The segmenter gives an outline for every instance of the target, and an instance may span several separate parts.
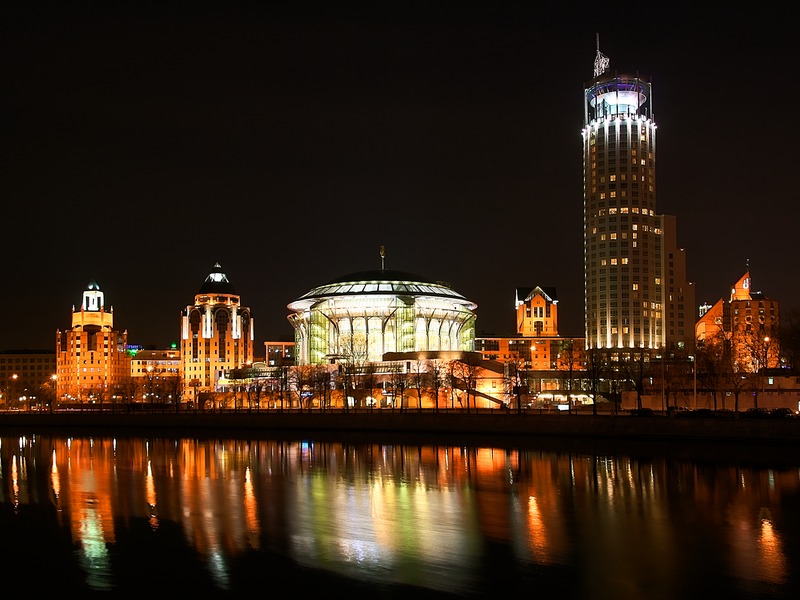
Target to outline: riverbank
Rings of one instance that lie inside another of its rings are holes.
[[[280,432],[369,432],[373,434],[483,435],[545,438],[559,437],[603,439],[709,441],[788,445],[800,445],[800,418],[771,419],[721,418],[680,418],[664,416],[633,416],[626,414],[513,413],[494,410],[480,413],[452,412],[384,411],[349,411],[324,412],[280,411],[125,413],[78,411],[51,413],[0,413],[0,429],[57,429],[68,433],[101,431],[118,432],[220,432],[256,435]]]

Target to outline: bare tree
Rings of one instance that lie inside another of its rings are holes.
[[[425,390],[428,375],[425,368],[426,365],[424,360],[417,359],[411,362],[411,381],[412,385],[417,391],[417,396],[418,410],[422,412],[422,395],[424,388]]]
[[[323,411],[330,408],[331,400],[332,386],[334,378],[330,368],[326,365],[315,365],[311,375],[312,384],[312,388],[317,399],[319,408]]]
[[[377,375],[377,365],[373,362],[368,362],[362,366],[360,370],[361,376],[361,384],[365,392],[365,401],[368,405],[368,408],[373,409],[376,402],[376,389],[380,387]]]
[[[645,391],[645,385],[651,374],[651,366],[649,353],[642,349],[632,355],[632,360],[625,362],[626,377],[633,387],[636,393],[638,410],[642,408],[642,397]]]
[[[161,385],[164,395],[174,403],[175,410],[177,413],[180,409],[183,391],[183,380],[178,373],[165,373],[161,379]]]
[[[428,371],[430,374],[429,382],[430,380],[434,403],[435,412],[439,412],[439,397],[441,388],[445,385],[445,380],[446,376],[443,365],[437,360],[430,360],[428,363]]]
[[[800,372],[800,309],[796,308],[792,308],[781,312],[780,323],[777,331],[777,335],[779,358],[779,364],[783,364],[796,373]]]
[[[592,400],[592,414],[597,415],[597,403],[600,393],[601,382],[607,370],[607,362],[602,350],[595,348],[591,348],[586,353],[586,371],[585,390]]]
[[[401,412],[405,407],[405,391],[408,386],[408,374],[399,368],[392,370],[389,377],[389,381],[394,395],[392,407],[398,406]],[[397,400],[399,396],[399,401]]]
[[[557,368],[564,371],[564,378],[567,385],[565,385],[569,402],[569,410],[572,411],[572,395],[575,369],[580,367],[582,356],[583,354],[577,346],[574,339],[569,338],[562,341],[560,345],[559,353],[557,359]]]
[[[524,383],[523,375],[525,362],[523,358],[515,357],[506,363],[504,368],[506,376],[509,380],[510,386],[516,400],[516,412],[521,415],[523,402],[522,400],[523,390],[527,389]]]

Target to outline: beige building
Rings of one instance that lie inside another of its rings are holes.
[[[147,403],[172,404],[180,401],[182,392],[182,379],[180,374],[181,364],[181,358],[179,349],[164,349],[160,350],[145,350],[131,351],[131,369],[132,387],[135,391],[133,401]]]
[[[57,375],[56,396],[60,402],[100,403],[109,402],[116,389],[126,384],[130,377],[130,358],[127,352],[127,332],[114,330],[113,306],[106,309],[104,294],[97,283],[92,280],[84,292],[80,310],[72,309],[72,325],[70,329],[56,332],[56,349]]]
[[[240,296],[217,262],[195,296],[194,303],[184,309],[181,319],[181,366],[183,397],[196,405],[198,394],[219,391],[218,382],[231,370],[252,365],[254,360],[254,323],[250,308],[242,306]]]

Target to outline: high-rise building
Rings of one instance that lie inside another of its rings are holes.
[[[219,264],[215,263],[214,267],[195,296],[194,304],[187,306],[182,313],[181,326],[181,372],[183,379],[183,398],[196,403],[200,393],[218,391],[218,383],[229,370],[252,366],[254,350],[254,321],[249,308],[241,305],[241,298]]]
[[[653,92],[649,80],[639,74],[619,74],[610,70],[610,60],[600,52],[598,41],[593,78],[585,87],[584,127],[582,131],[584,155],[584,267],[585,289],[585,339],[587,348],[624,349],[657,349],[692,341],[691,325],[674,323],[679,317],[691,324],[694,316],[693,289],[686,280],[685,259],[674,246],[674,220],[656,214],[656,126],[653,116]],[[664,225],[673,229],[665,239]],[[667,329],[670,319],[673,339]],[[668,274],[667,262],[674,264]]]
[[[80,310],[72,309],[72,326],[69,330],[56,332],[56,360],[57,364],[56,395],[59,401],[84,403],[88,402],[101,403],[113,402],[113,396],[130,378],[130,358],[127,352],[127,331],[120,332],[114,329],[113,307],[106,308],[104,295],[96,281],[91,281],[84,292]]]

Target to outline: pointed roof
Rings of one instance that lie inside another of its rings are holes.
[[[547,301],[558,304],[556,288],[554,287],[545,287],[537,286],[535,287],[520,287],[516,288],[516,298],[515,305],[518,306],[531,300],[535,295],[543,295]]]
[[[732,287],[730,301],[741,300],[751,300],[751,280],[749,270],[744,273],[744,274]]]
[[[212,270],[206,278],[197,294],[227,294],[238,295],[238,293],[229,281],[220,264],[216,262]]]

